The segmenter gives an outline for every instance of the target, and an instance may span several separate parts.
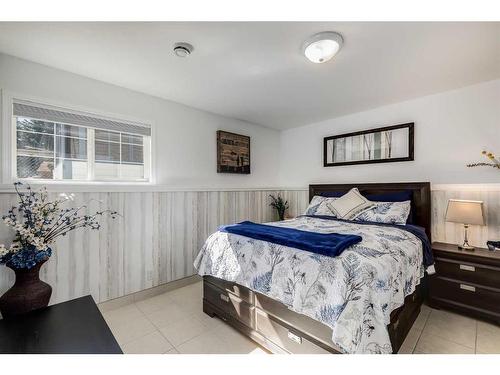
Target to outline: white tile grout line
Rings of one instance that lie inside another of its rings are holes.
[[[434,337],[432,338],[437,338],[447,342],[461,347],[467,349],[474,349],[470,347],[462,344],[460,344],[455,342],[444,338],[438,335],[436,335],[432,333],[428,333],[428,335]],[[451,354],[449,353],[426,353],[429,354]],[[474,353],[455,353],[458,354],[476,354]],[[415,353],[415,349],[413,353],[414,354],[425,354],[423,353]]]
[[[179,346],[184,344],[204,334],[213,330],[215,330],[216,327],[209,328],[205,326],[207,330],[191,338],[190,339],[176,345],[169,341],[167,337],[161,332],[160,328],[155,325],[141,309],[137,306],[135,302],[132,302],[135,306],[148,321],[152,324],[156,331],[158,331],[160,334],[172,347],[174,349],[179,353],[178,348]],[[153,332],[151,332],[142,336],[130,341],[134,341],[144,337]],[[204,323],[199,320],[197,321],[204,325]],[[177,304],[173,301],[172,302],[173,304]],[[128,343],[129,342],[125,343],[124,344],[124,345]],[[168,293],[170,292],[165,292]]]
[[[415,350],[426,326],[431,314],[436,309],[431,309],[426,319],[423,327],[420,333],[419,337],[412,353],[416,355]],[[478,320],[474,318],[475,328],[475,335],[474,354],[477,354],[477,332]],[[445,339],[439,336],[432,333],[429,333],[432,335],[436,337],[440,337],[442,339],[452,343],[458,345],[471,349],[473,349],[472,348],[464,344],[453,341],[454,340]]]
[[[217,326],[208,328],[210,327],[205,326],[207,329],[200,333],[183,342],[182,342],[177,345],[175,345],[171,342],[168,339],[154,323],[150,320],[146,314],[142,312],[138,306],[135,306],[138,308],[142,315],[144,315],[147,320],[154,326],[156,331],[158,331],[163,338],[173,347],[167,351],[167,352],[171,350],[172,348],[175,349],[178,354],[182,354],[178,349],[180,346],[185,344],[199,337],[200,336],[209,332],[215,332],[218,327]],[[147,334],[144,334],[146,335],[140,337],[133,340],[131,341],[134,341],[144,337],[147,335],[153,333],[151,332]],[[195,317],[194,318],[199,322],[204,325],[204,322]],[[261,346],[256,343],[254,344],[258,347],[260,347]],[[210,319],[218,319],[217,317],[213,317]],[[175,303],[174,300],[172,303],[176,304]],[[135,301],[133,304],[136,305]],[[252,340],[251,341],[254,343]],[[126,344],[129,342],[125,343]]]
[[[146,315],[135,303],[135,302],[130,303],[135,306],[145,319],[154,327],[157,332],[158,330],[158,328],[153,323]],[[141,336],[123,343],[123,345],[126,345],[132,342],[143,338],[146,336],[151,334],[155,332],[156,331],[153,331],[146,333]],[[173,348],[174,346],[159,332],[172,347]]]
[[[155,329],[155,330],[173,347],[167,351],[167,352],[171,350],[172,348],[175,349],[178,353],[177,347],[171,342],[168,339],[161,331],[160,328],[155,325],[141,309],[137,306],[135,302],[134,301],[134,305],[138,308],[148,321],[152,324]],[[174,303],[176,302],[172,301],[173,304],[176,304]],[[143,337],[146,335],[142,336]]]
[[[137,305],[136,302],[132,302],[126,305],[122,306],[116,309],[118,309],[131,305],[133,305],[140,312],[141,316],[147,320],[154,328],[155,330],[144,334],[141,336],[131,340],[122,343],[118,343],[123,352],[123,347],[121,346],[124,346],[132,342],[143,338],[148,335],[153,333],[157,330],[163,338],[173,347],[171,348],[175,348],[175,347],[161,332],[158,328],[148,317]],[[105,320],[109,327],[109,324],[108,322],[105,318]],[[113,335],[114,337],[114,333],[112,331]]]
[[[171,342],[168,339],[154,323],[146,316],[146,319],[154,326],[156,331],[170,344],[172,348],[171,348],[165,352],[165,353],[171,350],[172,349],[176,349],[176,346]]]
[[[425,318],[424,324],[421,330],[417,340],[412,351],[412,354],[415,354],[415,351],[417,346],[419,342],[423,332],[427,324],[427,322],[433,310],[431,307],[430,310],[427,315],[426,320]]]
[[[475,323],[475,342],[474,353],[477,354],[477,346],[478,330],[478,320],[476,320]]]

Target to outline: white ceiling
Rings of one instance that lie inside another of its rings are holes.
[[[5,53],[216,113],[279,129],[286,129],[425,95],[448,90],[500,77],[500,23],[362,23],[246,22],[224,23],[220,22],[98,23],[7,23],[0,23],[0,51]],[[314,33],[328,30],[340,32],[345,40],[343,48],[333,60],[324,64],[311,64],[301,53],[301,43]],[[177,58],[172,52],[172,45],[178,41],[190,42],[196,50],[186,59]]]

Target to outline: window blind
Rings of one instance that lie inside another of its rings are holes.
[[[90,127],[103,130],[123,132],[147,136],[151,136],[151,127],[147,125],[120,121],[95,116],[91,114],[70,111],[54,107],[26,101],[14,100],[13,107],[13,112],[14,116],[26,117],[36,119],[68,124]]]

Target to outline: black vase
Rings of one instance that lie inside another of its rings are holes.
[[[278,213],[279,220],[282,221],[285,219],[285,212],[284,208],[283,210],[278,209],[277,211]]]
[[[17,269],[10,267],[15,272],[16,278],[14,285],[4,294],[0,298],[0,311],[4,319],[20,315],[48,306],[49,301],[52,293],[52,289],[50,285],[40,280],[39,275],[40,268],[47,261],[45,260],[28,269]]]

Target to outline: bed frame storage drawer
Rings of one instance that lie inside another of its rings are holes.
[[[333,346],[336,350],[338,349],[332,342],[332,329],[320,322],[306,316],[295,313],[283,304],[277,301],[273,300],[266,296],[257,294],[255,296],[255,306],[260,309],[280,318],[284,323],[297,328],[308,335],[329,346]]]
[[[227,281],[210,276],[204,276],[204,280],[208,281],[209,283],[218,288],[230,293],[248,303],[252,305],[254,304],[254,293],[247,288],[243,288],[237,284],[232,282]]]
[[[500,289],[500,268],[492,266],[475,263],[443,258],[435,258],[435,265],[436,271],[439,276],[468,282]]]
[[[204,282],[203,311],[211,317],[217,316],[242,333],[273,353],[341,353],[340,349],[331,341],[332,333],[331,328],[307,316],[296,313],[280,302],[259,293],[250,291],[246,287],[216,279],[217,284],[212,283],[215,278],[204,276]],[[418,314],[421,298],[418,290],[412,295],[407,297],[405,304],[391,315],[391,322],[388,326],[393,352],[398,352],[402,342]],[[246,296],[254,302],[250,304],[232,292],[238,289],[241,296]],[[224,289],[219,286],[225,285]]]
[[[255,307],[238,297],[234,294],[225,290],[221,289],[210,283],[205,282],[203,288],[203,298],[226,314],[236,319],[245,325],[251,328],[255,328],[254,317],[254,313]],[[221,316],[219,317],[225,320],[228,316]]]
[[[415,321],[419,314],[421,309],[421,305],[423,301],[422,287],[420,285],[416,287],[415,292],[405,298],[405,304],[391,313],[391,320],[392,324],[388,327],[388,332],[393,346],[396,345],[400,347],[403,343],[411,327],[410,321],[411,322]],[[402,329],[401,327],[407,327],[406,329]]]
[[[257,308],[255,311],[256,315],[256,330],[276,345],[288,352],[294,354],[331,354],[330,352],[317,345],[302,333],[288,326],[276,318]]]

